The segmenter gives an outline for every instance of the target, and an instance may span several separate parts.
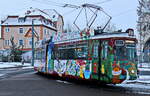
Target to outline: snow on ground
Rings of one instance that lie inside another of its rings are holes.
[[[150,75],[140,75],[138,79],[141,80],[145,80],[143,81],[149,80],[150,82]]]
[[[139,63],[138,66],[140,68],[150,68],[150,63]]]
[[[146,89],[150,89],[150,86],[146,86],[142,84],[116,84],[115,86],[127,87],[132,88],[139,88]]]
[[[28,67],[24,67],[21,69],[26,69],[33,68],[33,66],[26,66]]]
[[[4,74],[0,74],[0,76],[6,75]]]
[[[138,82],[148,84],[150,84],[150,75],[139,75],[139,78],[135,81]],[[138,70],[141,71],[145,71],[150,72],[150,63],[142,63],[138,65],[142,65],[143,66],[138,66]]]
[[[144,95],[150,95],[150,91],[148,90],[150,90],[150,86],[146,86],[143,84],[138,84],[134,83],[136,84],[117,84],[114,86],[126,88],[128,89],[127,93],[131,93],[130,92],[139,94]]]
[[[139,78],[135,80],[128,80],[125,82],[121,84],[130,84],[134,83],[145,84],[150,84],[150,76],[148,75],[144,76],[139,76]]]
[[[148,68],[138,68],[139,71],[150,71],[150,67]]]
[[[22,63],[20,62],[0,62],[0,68],[4,68],[17,67],[22,66]],[[24,66],[31,66],[31,63],[24,63],[23,67]]]

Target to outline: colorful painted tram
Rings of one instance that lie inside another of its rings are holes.
[[[37,48],[36,47],[34,69],[39,72],[55,75],[62,77],[73,78],[77,79],[90,80],[96,80],[100,82],[104,82],[110,84],[116,84],[121,83],[125,80],[128,79],[133,80],[137,78],[137,66],[136,45],[137,41],[135,37],[128,34],[131,32],[118,32],[114,33],[105,33],[97,35],[90,37],[69,40],[57,42],[52,42],[51,40],[44,42],[42,42],[42,45]]]

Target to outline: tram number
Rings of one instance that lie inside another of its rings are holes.
[[[124,41],[122,40],[116,40],[115,43],[116,46],[124,46]]]

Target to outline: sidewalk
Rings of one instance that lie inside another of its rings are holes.
[[[21,62],[0,62],[0,69],[4,69],[13,68],[20,68],[24,67],[29,68],[33,68],[31,65],[31,63],[24,63],[24,64],[23,66]]]

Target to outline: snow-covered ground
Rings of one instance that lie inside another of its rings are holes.
[[[138,67],[141,68],[150,68],[150,62],[148,63],[142,63],[138,64]]]
[[[143,83],[150,84],[150,75],[139,75],[139,78],[135,81],[138,82]],[[141,72],[144,71],[148,71],[146,72],[150,73],[150,63],[142,63],[138,65],[142,65],[143,66],[138,66],[138,70]]]
[[[139,71],[150,71],[150,68],[138,68]]]
[[[31,63],[24,63],[24,64],[23,66],[21,62],[0,62],[0,68],[6,68],[19,67],[21,66],[26,67],[31,67]]]

